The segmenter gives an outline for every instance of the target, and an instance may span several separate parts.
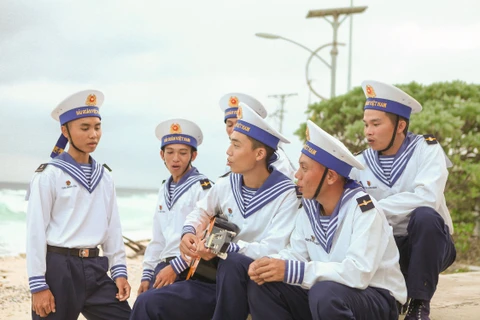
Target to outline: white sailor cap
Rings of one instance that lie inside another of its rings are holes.
[[[97,117],[101,118],[99,113],[99,109],[103,103],[104,99],[104,96],[102,92],[95,90],[84,90],[71,95],[65,99],[52,111],[51,115],[55,120],[60,121],[61,125],[73,120],[86,117]]]
[[[276,150],[280,141],[284,143],[290,143],[286,138],[267,123],[266,120],[261,117],[252,109],[246,104],[241,102],[240,102],[238,107],[237,116],[238,120],[233,130],[244,134]]]
[[[348,178],[351,170],[354,167],[363,171],[364,167],[345,146],[344,144],[323,130],[310,120],[308,120],[307,123],[306,138],[307,140],[301,152],[315,161],[332,170],[333,170],[342,176]]]
[[[246,94],[240,93],[228,93],[221,98],[219,102],[220,108],[224,113],[224,122],[230,118],[237,118],[237,112],[240,101],[241,102],[245,103],[263,118],[266,118],[267,112],[264,106],[256,99]]]
[[[156,136],[161,142],[161,149],[170,144],[181,144],[188,145],[192,147],[196,150],[198,146],[202,143],[203,139],[203,135],[201,130],[199,126],[193,122],[185,119],[177,118],[179,119],[172,119],[164,121],[157,125],[155,132]]]
[[[100,106],[103,104],[104,98],[103,93],[97,90],[84,90],[71,95],[62,101],[51,113],[52,118],[58,121],[63,125],[73,120],[88,117],[97,117],[101,119],[99,111]],[[51,154],[52,159],[63,152],[69,140],[62,135],[58,140]]]
[[[365,105],[364,110],[369,109],[377,110],[387,112],[398,115],[409,120],[411,113],[419,113],[422,109],[421,104],[416,100],[405,92],[394,86],[380,82],[371,80],[362,82],[362,87],[367,98]]]

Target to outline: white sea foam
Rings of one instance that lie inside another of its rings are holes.
[[[26,238],[26,229],[25,224],[27,204],[25,200],[25,189],[11,189],[4,186],[0,191],[0,256],[7,255],[15,255],[25,252]],[[156,205],[157,195],[155,191],[144,191],[140,192],[136,191],[119,189],[117,199],[122,227],[123,235],[134,240],[141,240],[151,238],[153,214]]]

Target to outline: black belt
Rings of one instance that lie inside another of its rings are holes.
[[[89,258],[98,257],[99,255],[99,249],[97,248],[69,248],[59,247],[47,245],[47,251],[49,252],[56,253],[64,255],[74,256],[82,258]]]

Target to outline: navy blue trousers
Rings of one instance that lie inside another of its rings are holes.
[[[45,319],[76,320],[81,312],[88,320],[113,319],[129,319],[131,310],[127,301],[121,302],[115,298],[118,291],[114,281],[107,275],[108,267],[108,260],[106,257],[84,258],[63,255],[55,253],[47,252],[46,261],[46,281],[50,288],[55,300],[56,312],[48,315]],[[32,319],[43,319],[36,315],[32,310]]]
[[[211,319],[214,312],[215,304],[215,284],[194,280],[187,280],[185,281],[177,281],[170,285],[161,288],[148,290],[138,296],[134,305],[130,319],[143,320],[153,319],[178,320],[186,319],[187,320],[204,320]]]
[[[376,320],[398,320],[396,301],[387,290],[370,287],[363,290],[348,287],[332,281],[323,281],[316,283],[309,291],[297,286],[290,285],[280,282],[266,283],[260,286],[253,282],[248,284],[248,298],[252,319],[301,320],[321,319],[326,320],[339,319]]]
[[[434,209],[427,207],[418,207],[412,213],[407,228],[408,236],[396,236],[395,238],[400,254],[400,267],[406,281],[408,292],[408,296],[413,299],[431,300],[436,290],[440,273],[448,267],[455,261],[456,255],[455,247],[447,225],[445,224],[443,219]]]
[[[247,286],[249,282],[253,283],[248,276],[248,267],[254,260],[240,253],[229,253],[227,259],[224,260],[220,259],[217,270],[216,297],[216,305],[213,320],[222,320],[226,319],[233,320],[245,320],[249,313],[249,309],[247,295]]]

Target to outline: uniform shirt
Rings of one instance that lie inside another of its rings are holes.
[[[406,235],[411,212],[418,207],[423,206],[431,207],[441,215],[453,235],[453,226],[451,217],[445,201],[444,190],[448,176],[446,156],[439,143],[429,144],[424,137],[409,133],[396,156],[393,164],[390,178],[386,180],[382,173],[378,160],[378,152],[368,149],[356,157],[366,168],[362,170],[352,169],[350,177],[355,180],[359,181],[370,195],[377,199],[380,206],[383,210],[396,236]]]
[[[240,230],[228,249],[229,252],[238,252],[251,258],[256,259],[279,251],[287,245],[289,237],[293,229],[299,203],[296,195],[294,183],[283,174],[274,169],[269,177],[257,191],[246,208],[241,198],[242,175],[233,173],[225,177],[219,179],[209,192],[207,196],[198,202],[194,210],[187,216],[183,233],[201,234],[207,227],[211,217],[215,215],[215,210],[218,206],[228,220],[238,226]]]
[[[187,215],[192,212],[197,202],[206,195],[211,186],[210,182],[206,176],[200,174],[196,168],[192,167],[187,174],[182,177],[173,190],[169,189],[172,184],[172,177],[160,187],[153,222],[153,233],[151,242],[147,246],[144,257],[142,281],[152,281],[155,268],[159,263],[169,257],[177,257],[169,262],[176,274],[181,273],[189,265],[181,258],[179,248],[181,239],[182,229]],[[167,188],[170,192],[165,192]]]
[[[405,282],[399,266],[399,253],[393,236],[392,229],[375,200],[369,198],[362,189],[358,188],[349,198],[344,196],[335,209],[337,214],[332,215],[330,225],[336,220],[336,227],[330,230],[331,237],[319,237],[320,215],[320,206],[316,200],[303,200],[303,205],[298,214],[295,228],[292,234],[288,247],[272,257],[283,259],[287,260],[284,281],[286,283],[309,289],[319,281],[333,281],[352,288],[365,289],[370,286],[389,290],[396,300],[402,303],[406,301],[407,294]],[[371,205],[362,211],[356,199],[364,200]]]
[[[92,159],[92,168],[91,183],[87,183],[81,167],[65,152],[51,161],[44,170],[35,174],[31,182],[27,196],[28,203],[27,214],[27,240],[26,257],[30,288],[32,293],[48,289],[45,279],[47,245],[69,248],[93,248],[100,245],[104,255],[108,258],[111,275],[114,280],[118,277],[127,277],[125,252],[113,180],[110,173]]]

